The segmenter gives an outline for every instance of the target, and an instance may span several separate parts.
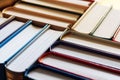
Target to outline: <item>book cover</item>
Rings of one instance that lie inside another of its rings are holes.
[[[112,8],[109,4],[109,6],[102,5],[98,3],[97,3],[94,5],[93,6],[90,10],[89,8],[89,12],[88,10],[86,14],[83,14],[83,17],[79,18],[81,19],[77,21],[79,22],[75,24],[76,25],[72,27],[72,29],[78,32],[86,34],[90,34],[94,32],[95,29],[96,31],[96,29],[101,23],[104,19],[111,9]]]
[[[48,27],[46,28],[41,32],[39,33],[41,34],[35,35],[37,36],[32,39],[24,46],[20,49],[19,50],[19,51],[14,54],[17,54],[17,56],[13,59],[9,62],[11,63],[6,64],[6,69],[7,77],[13,79],[13,80],[16,79],[16,76],[19,78],[21,79],[19,80],[23,80],[23,74],[27,68],[29,68],[39,57],[40,56],[54,43],[58,38],[59,40],[59,38],[63,32],[61,31],[59,31],[48,29],[49,27],[49,25],[45,27]],[[18,74],[18,75],[14,75],[14,74]],[[10,75],[12,76],[9,76]]]
[[[7,26],[3,28],[0,33],[1,38],[0,39],[0,49],[2,47],[7,43],[13,38],[17,35],[23,30],[30,25],[32,21],[30,20],[25,23],[20,22],[16,21],[11,22],[10,24],[6,25]],[[16,24],[17,24],[17,25],[16,26]],[[13,26],[14,26],[14,27],[13,28]],[[11,29],[12,29],[12,30],[11,31]]]
[[[111,10],[103,21],[93,34],[93,36],[99,37],[107,39],[111,39],[115,33],[120,24],[120,10],[119,10],[112,8]]]
[[[91,3],[90,1],[83,1],[79,0],[81,1],[77,0],[71,2],[71,0],[66,0],[68,1],[63,0],[65,1],[61,0],[58,0],[54,1],[56,0],[52,1],[47,0],[45,1],[41,0],[37,1],[39,0],[33,0],[35,1],[31,0],[27,1],[28,0],[21,0],[24,2],[30,3],[34,4],[48,7],[57,9],[62,10],[63,10],[76,13],[81,14],[83,14],[85,12],[86,8],[88,8]]]
[[[28,19],[33,20],[33,24],[40,25],[45,25],[46,23],[52,25],[51,27],[54,29],[63,30],[66,28],[69,28],[71,25],[72,24],[67,22],[55,20],[54,19],[50,19],[43,17],[38,13],[37,13],[30,11],[25,10],[18,8],[13,7],[9,7],[5,9],[2,11],[3,16],[6,17],[13,15],[16,16],[17,19],[21,21]]]
[[[52,67],[49,67],[39,63],[40,62],[37,62],[30,67],[30,68],[25,71],[25,80],[40,80],[38,79],[47,80],[74,80],[72,77],[65,74],[63,74],[59,72],[57,72],[52,69],[50,68]]]
[[[89,79],[98,80],[102,80],[100,79],[105,80],[119,80],[120,78],[119,74],[116,74],[105,71],[100,69],[96,67],[90,66],[90,65],[78,62],[75,61],[70,59],[66,58],[53,54],[48,54],[50,55],[47,55],[43,57],[39,58],[39,62],[42,64],[44,64],[52,67],[55,68],[69,72],[73,73],[80,76],[83,76]],[[109,77],[106,77],[107,76]]]
[[[59,41],[57,42],[52,46],[50,50],[51,52],[52,53],[58,55],[62,57],[69,58],[69,59],[77,61],[81,63],[85,63],[90,65],[95,66],[102,69],[112,72],[119,74],[120,74],[120,60],[113,58],[111,58],[107,56],[101,55],[97,53],[90,51],[88,51],[82,48],[72,46],[71,44],[60,42]]]
[[[58,20],[66,22],[75,23],[80,16],[80,15],[72,13],[62,11],[49,8],[43,7],[44,6],[39,6],[27,3],[21,2],[17,3],[14,5],[14,7],[26,10],[31,11],[38,13],[43,17],[51,19]]]
[[[67,34],[64,34],[61,38],[62,41],[68,42],[74,45],[74,46],[83,47],[87,49],[89,52],[89,50],[92,51],[97,52],[97,53],[105,55],[111,57],[120,59],[120,52],[119,54],[120,50],[120,44],[112,41],[99,38],[83,34],[78,33],[78,32],[71,31],[69,32],[69,31],[65,33]]]
[[[32,38],[36,38],[35,37],[39,32],[40,34],[42,30],[41,29],[41,28],[31,25],[30,24],[27,28],[22,31],[17,35],[10,41],[3,46],[0,50],[0,57],[1,55],[0,61],[0,65],[3,65],[1,66],[0,66],[0,70],[1,74],[5,75],[3,73],[6,71],[4,70],[3,70],[6,64],[13,58],[17,55],[19,54],[15,53],[19,51],[19,49],[23,48],[23,46],[27,46],[26,45]],[[0,79],[3,79],[1,77],[0,75]]]

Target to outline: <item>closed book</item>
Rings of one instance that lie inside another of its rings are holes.
[[[44,7],[31,4],[20,2],[18,3],[17,3],[13,6],[15,7],[26,10],[31,11],[38,13],[43,17],[50,19],[58,20],[66,22],[75,23],[80,16],[80,15],[67,12],[56,10],[49,8]]]
[[[34,4],[48,7],[57,9],[62,10],[63,10],[76,13],[83,14],[87,8],[88,8],[91,3],[90,1],[86,1],[76,0],[75,1],[71,0],[66,0],[68,1],[64,0],[53,0],[55,1],[45,0],[46,1],[41,0],[37,1],[39,0],[33,0],[35,1],[31,0],[27,1],[28,0],[21,0],[24,2],[30,3]]]
[[[120,10],[115,9],[113,8],[108,14],[101,24],[100,25],[93,34],[93,36],[99,37],[107,39],[111,39],[115,33],[120,24]]]
[[[75,80],[70,76],[66,75],[55,71],[51,69],[51,67],[46,66],[37,62],[37,64],[33,64],[30,68],[26,70],[25,75],[25,80],[41,80],[39,79],[46,80]]]
[[[95,66],[99,68],[103,69],[107,71],[113,72],[117,74],[120,74],[120,60],[113,58],[111,58],[107,56],[101,55],[97,53],[90,51],[88,51],[84,49],[77,47],[75,47],[70,44],[61,42],[57,42],[57,44],[56,42],[54,46],[53,44],[53,48],[52,46],[50,51],[54,53],[52,54],[56,54],[59,55],[63,57],[70,58],[68,59],[79,61],[77,62],[89,64],[93,66]]]
[[[0,0],[0,10],[1,10],[6,7],[13,5],[13,3],[17,1],[18,0]]]
[[[4,28],[4,27],[15,19],[15,16],[10,16],[10,17],[6,19],[7,18],[1,18],[1,19],[0,22],[1,20],[0,25],[0,29]]]
[[[0,50],[0,57],[1,55],[0,62],[0,66],[1,64],[0,69],[0,75],[3,75],[5,79],[5,68],[4,70],[6,63],[7,63],[18,54],[15,52],[19,51],[20,48],[24,48],[22,47],[26,45],[24,44],[27,44],[33,37],[34,39],[34,37],[37,33],[41,32],[41,28],[31,25],[29,26],[25,29],[22,31],[17,35],[10,41],[3,46]],[[3,79],[4,80],[2,76],[0,76],[0,79]]]
[[[16,80],[16,75],[18,79],[19,80],[23,80],[24,75],[23,77],[23,75],[26,69],[28,69],[39,57],[40,56],[59,38],[63,32],[61,31],[59,31],[48,29],[50,26],[49,24],[41,33],[32,39],[24,46],[18,51],[19,52],[14,53],[18,55],[13,58],[15,59],[13,59],[7,64],[6,65],[6,70],[7,78],[9,79]]]
[[[16,16],[17,19],[21,21],[23,21],[27,19],[33,20],[33,24],[38,25],[45,25],[46,23],[51,24],[53,29],[64,30],[65,28],[69,28],[71,25],[71,23],[57,20],[47,18],[43,17],[38,13],[30,11],[29,11],[22,9],[13,7],[9,7],[5,9],[4,9],[2,13],[4,17],[7,17],[12,15]]]
[[[104,70],[99,69],[98,67],[94,67],[88,64],[77,62],[73,60],[66,58],[60,56],[55,54],[49,54],[45,56],[40,58],[39,57],[39,62],[42,64],[50,66],[54,68],[55,68],[69,72],[70,72],[79,76],[83,76],[87,78],[88,80],[92,79],[93,80],[102,80],[100,79],[105,80],[119,80],[120,78],[119,74],[116,74],[108,72]],[[108,76],[110,77],[105,77]],[[80,80],[79,78],[78,80]]]
[[[17,35],[23,30],[27,27],[28,27],[28,26],[31,22],[32,21],[27,21],[25,24],[21,22],[15,21],[10,22],[7,26],[6,24],[6,28],[5,26],[2,30],[1,28],[0,37],[1,35],[0,42],[0,48],[6,44],[7,43],[13,38]]]
[[[99,38],[83,34],[78,33],[78,32],[71,31],[69,32],[68,30],[68,33],[64,33],[66,34],[62,36],[61,40],[65,42],[68,42],[74,45],[74,46],[83,47],[87,49],[88,50],[90,50],[98,53],[101,54],[111,57],[117,58],[120,59],[120,52],[119,54],[120,50],[120,44],[112,41]]]
[[[88,11],[84,14],[82,16],[84,17],[81,17],[78,21],[72,28],[74,30],[78,32],[86,34],[90,34],[94,32],[95,29],[96,31],[96,29],[101,23],[104,19],[111,9],[113,7],[109,6],[111,5],[107,6],[104,5],[98,3],[94,4],[92,8],[88,9],[90,10]]]
[[[120,25],[118,29],[116,32],[113,37],[113,41],[115,41],[120,42]]]

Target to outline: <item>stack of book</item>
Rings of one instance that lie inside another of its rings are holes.
[[[91,0],[33,0],[18,0],[20,1],[14,0],[3,0],[4,5],[0,3],[0,9],[4,9],[1,12],[2,16],[0,19],[0,57],[1,55],[0,62],[0,80],[42,80],[40,79],[47,80],[119,80],[120,78],[120,20],[120,8],[115,8],[113,4],[105,4]]]

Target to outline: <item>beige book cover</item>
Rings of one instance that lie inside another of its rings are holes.
[[[68,3],[68,0],[67,1],[66,0],[64,1],[63,0],[57,0],[54,2],[50,0],[22,0],[23,2],[28,2],[28,3],[36,4],[37,5],[47,6],[47,7],[56,8],[56,9],[61,9],[61,10],[70,11],[70,12],[75,12],[75,13],[82,14],[85,12],[86,9],[83,8],[83,7],[80,7],[78,8],[78,4],[76,9],[76,6],[73,6],[71,7],[71,3],[69,1],[70,5],[68,5],[67,3]],[[66,2],[66,4],[62,4],[62,7],[61,4],[59,4],[59,3],[64,2],[65,3]],[[90,3],[86,1],[82,1],[82,2]],[[57,4],[55,3],[57,1],[57,2],[59,2],[59,3],[57,3]],[[76,1],[80,2],[79,0]],[[66,5],[67,4],[67,5]],[[80,5],[79,6],[80,6]]]
[[[32,11],[38,13],[47,18],[54,19],[54,20],[58,20],[66,22],[74,23],[76,20],[77,22],[77,20],[80,16],[81,15],[71,13],[58,10],[56,10],[48,8],[41,6],[34,5],[26,3],[21,3],[23,2],[19,3],[18,3],[13,6],[15,7],[26,10]]]
[[[95,29],[96,31],[96,29],[101,23],[104,19],[111,9],[111,8],[110,4],[109,6],[102,5],[98,3],[93,6],[95,7],[92,7],[85,15],[84,13],[82,18],[79,19],[81,20],[77,20],[80,22],[76,23],[78,25],[73,26],[73,28],[72,29],[78,32],[86,34],[89,34],[94,32]]]
[[[93,34],[93,36],[95,36],[107,39],[111,39],[114,35],[116,31],[120,24],[120,10],[116,9],[111,8],[113,9],[111,10],[103,21]]]
[[[25,10],[13,7],[9,7],[5,9],[4,9],[2,13],[4,17],[7,17],[12,15],[17,17],[16,18],[16,19],[24,21],[24,20],[28,19],[33,20],[33,24],[40,25],[45,25],[47,23],[52,25],[51,29],[52,28],[60,30],[63,30],[70,27],[71,25],[71,23],[66,22],[52,19],[46,18],[41,15],[38,13],[37,13],[30,11]]]

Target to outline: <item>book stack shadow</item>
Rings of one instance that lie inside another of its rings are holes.
[[[0,21],[0,80],[120,80],[120,9],[116,8],[111,4],[102,4],[98,2],[91,0],[17,0],[1,0],[4,4],[0,3],[0,16],[1,14]]]

